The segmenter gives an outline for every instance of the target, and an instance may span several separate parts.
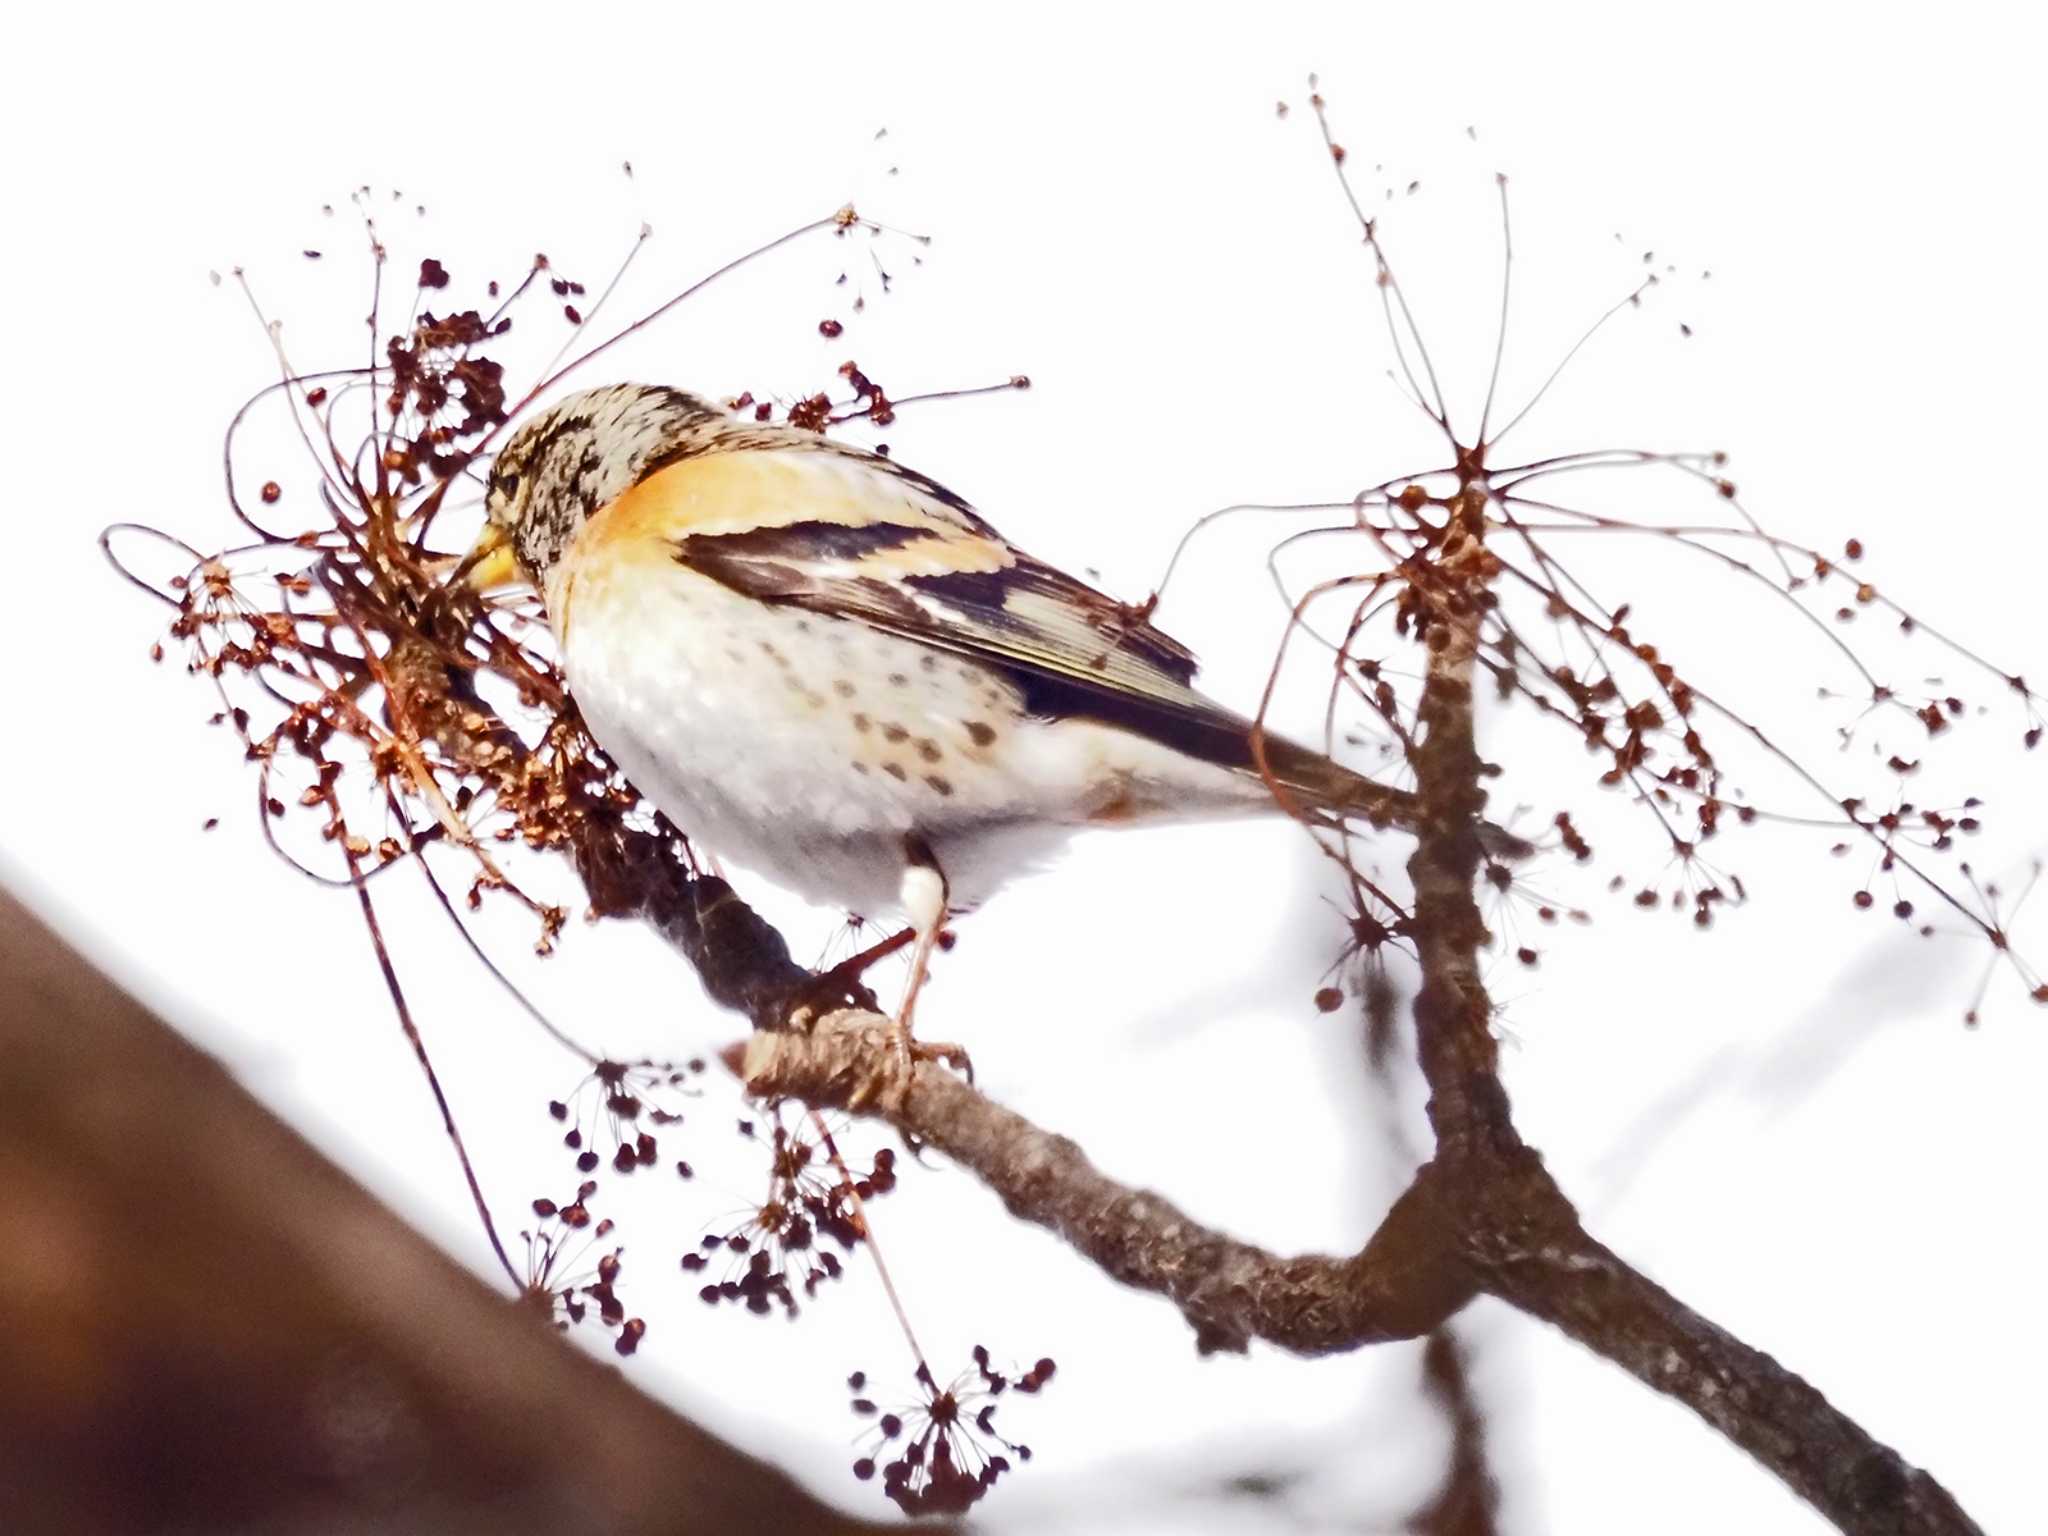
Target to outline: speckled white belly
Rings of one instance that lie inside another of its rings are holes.
[[[908,836],[923,838],[937,856],[956,911],[975,906],[1007,877],[1049,857],[1104,798],[1103,738],[1121,733],[1024,717],[1015,687],[983,667],[850,621],[765,606],[671,562],[655,577],[643,563],[583,561],[551,599],[570,687],[593,734],[636,786],[703,847],[813,901],[875,916],[896,909]]]

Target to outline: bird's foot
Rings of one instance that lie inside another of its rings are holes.
[[[899,1015],[890,1021],[889,1038],[906,1082],[918,1063],[937,1062],[960,1072],[970,1084],[974,1081],[974,1071],[970,1055],[964,1047],[956,1043],[924,1041],[916,1038],[906,1017]]]

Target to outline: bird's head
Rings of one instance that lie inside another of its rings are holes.
[[[623,384],[586,390],[567,397],[520,427],[497,455],[490,474],[486,498],[486,524],[464,566],[470,583],[482,590],[520,580],[541,587],[586,520],[664,464],[708,446],[727,418],[713,403],[682,391],[657,385]]]

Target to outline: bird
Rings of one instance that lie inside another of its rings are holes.
[[[743,417],[684,389],[627,383],[582,390],[539,413],[509,437],[489,468],[483,529],[460,570],[481,591],[519,583],[537,589],[570,694],[591,736],[635,788],[697,844],[809,901],[877,920],[901,910],[912,934],[911,974],[893,1022],[902,1041],[945,920],[974,910],[1009,880],[1049,862],[1077,831],[1283,812],[1413,829],[1418,799],[1268,731],[1195,690],[1196,657],[1130,606],[1014,546],[963,498],[894,458],[801,427]],[[1530,846],[1502,828],[1480,826],[1489,857],[1520,857]]]

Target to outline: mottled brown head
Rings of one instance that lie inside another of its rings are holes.
[[[540,586],[586,520],[663,465],[705,447],[728,420],[714,404],[684,391],[660,386],[621,384],[583,391],[564,399],[514,432],[493,463],[485,507],[490,524],[508,539],[524,573]]]

